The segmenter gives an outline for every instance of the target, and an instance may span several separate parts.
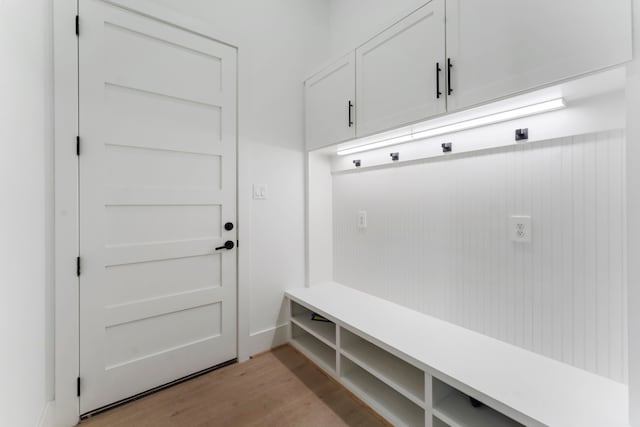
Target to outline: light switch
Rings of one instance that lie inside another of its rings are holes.
[[[253,199],[256,200],[263,200],[267,199],[268,192],[267,185],[263,184],[257,185],[259,184],[254,184],[253,187]]]
[[[367,212],[365,211],[359,211],[358,214],[358,224],[357,222],[358,229],[366,229],[367,227]]]

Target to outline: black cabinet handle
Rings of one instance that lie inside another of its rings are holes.
[[[448,95],[451,95],[453,91],[452,85],[451,82],[451,69],[454,67],[450,58],[448,58],[447,61],[448,68],[447,75]]]
[[[224,249],[229,250],[233,249],[235,247],[235,243],[234,242],[229,240],[230,241],[226,241],[224,245],[219,247],[215,248],[216,251]]]
[[[438,61],[436,64],[436,91],[437,99],[439,99],[441,97],[442,93],[440,90],[440,72],[442,71],[440,65]]]
[[[351,100],[349,100],[348,103],[348,126],[351,127],[353,126],[352,114],[353,104]]]

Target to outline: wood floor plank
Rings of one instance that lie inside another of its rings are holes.
[[[80,423],[81,427],[193,427],[227,426],[322,427],[334,426],[365,427],[389,426],[384,421],[290,346],[284,346],[256,357],[245,363],[232,365],[171,387],[95,416]]]

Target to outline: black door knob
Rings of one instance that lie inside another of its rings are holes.
[[[224,249],[230,250],[234,248],[235,247],[235,243],[233,241],[229,240],[230,241],[226,241],[224,245],[216,248],[216,251]]]
[[[224,228],[226,231],[230,231],[233,230],[234,226],[235,225],[231,222],[227,222],[226,224],[225,222]]]

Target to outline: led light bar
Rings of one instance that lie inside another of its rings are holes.
[[[391,138],[362,145],[354,147],[340,150],[336,153],[341,156],[370,150],[387,146],[400,144],[414,140],[411,134],[408,135],[400,136]]]
[[[552,100],[521,107],[454,123],[425,129],[412,134],[399,136],[354,147],[338,150],[337,154],[342,156],[412,141],[470,129],[507,121],[538,114],[561,109],[567,107],[563,98],[559,98]]]

